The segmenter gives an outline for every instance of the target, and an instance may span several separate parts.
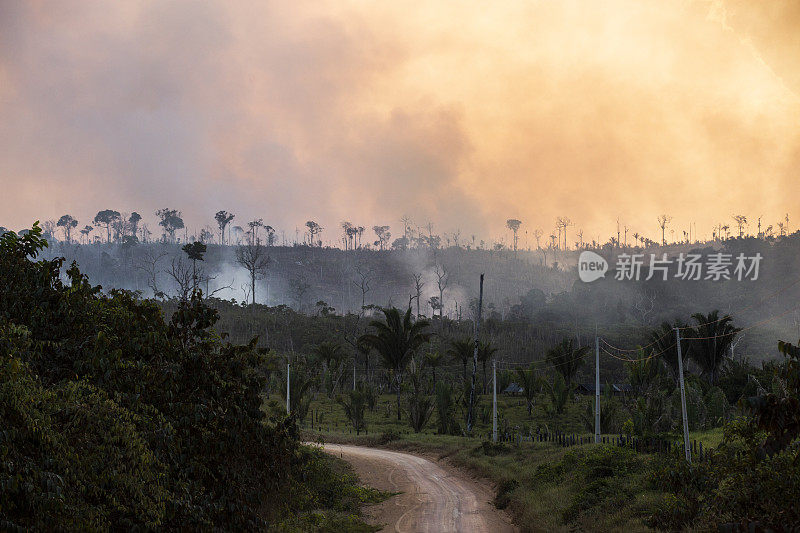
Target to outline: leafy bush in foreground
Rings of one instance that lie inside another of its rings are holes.
[[[156,305],[119,290],[104,294],[90,284],[74,265],[66,271],[68,284],[61,280],[62,259],[32,261],[46,244],[37,225],[27,235],[3,234],[0,243],[0,529],[125,529],[184,528],[263,529],[287,513],[289,499],[278,497],[297,485],[293,480],[302,466],[293,419],[265,421],[260,395],[266,385],[265,351],[257,349],[254,341],[241,347],[226,343],[210,330],[218,316],[196,296],[182,303],[167,324]]]
[[[745,402],[754,416],[732,422],[725,427],[723,442],[718,448],[710,451],[706,461],[689,464],[680,455],[668,461],[655,470],[654,481],[657,487],[670,492],[670,497],[662,503],[649,519],[650,526],[672,530],[690,526],[713,529],[723,526],[732,531],[764,528],[776,530],[796,530],[800,525],[800,449],[800,351],[790,344],[781,342],[779,348],[787,357],[786,362],[778,367],[775,377],[780,386],[778,391],[750,398]]]

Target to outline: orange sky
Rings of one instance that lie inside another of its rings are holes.
[[[569,216],[589,240],[615,234],[617,221],[656,238],[658,213],[670,213],[678,231],[695,221],[701,236],[739,213],[771,224],[796,209],[800,166],[800,12],[787,1],[756,10],[754,2],[674,1],[404,1],[194,2],[0,2],[0,225],[18,229],[37,219],[55,218],[68,212],[86,224],[99,209],[137,210],[155,227],[153,211],[166,206],[181,210],[192,229],[210,223],[218,208],[237,213],[237,224],[256,217],[291,234],[309,218],[331,229],[322,238],[333,239],[343,218],[365,226],[388,223],[399,236],[401,215],[408,214],[420,225],[432,220],[437,231],[500,239],[509,216],[523,220],[523,229],[551,231],[556,216]]]

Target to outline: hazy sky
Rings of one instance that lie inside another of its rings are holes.
[[[800,187],[800,11],[791,2],[622,0],[434,1],[315,0],[239,2],[221,1],[0,1],[0,224],[15,229],[69,212],[86,224],[100,208],[140,212],[155,230],[154,210],[164,206],[179,209],[192,229],[213,223],[212,214],[222,208],[237,213],[237,224],[256,217],[291,234],[309,218],[320,221],[329,240],[343,218],[362,225],[387,224],[399,236],[401,215],[408,214],[420,225],[432,220],[435,230],[500,238],[509,216],[550,234],[556,216],[569,216],[587,239],[610,236],[618,218],[632,229],[656,237],[658,213],[672,214],[679,230],[695,220],[702,235],[734,214],[765,215],[765,225],[797,209]]]

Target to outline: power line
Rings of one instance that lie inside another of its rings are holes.
[[[731,337],[739,333],[758,327],[775,320],[791,312],[796,311],[799,307],[793,307],[783,312],[734,332],[702,337],[687,337],[681,340],[693,341],[691,340],[710,340],[720,338]],[[646,357],[633,359],[618,356],[609,352],[603,348],[603,352],[616,359],[631,362],[646,361],[671,350],[676,346],[677,341],[672,343],[669,347]],[[606,342],[606,345],[615,350],[624,352],[639,351],[644,350],[647,346],[632,350],[624,350],[615,347]],[[660,339],[665,337],[667,335],[663,335]]]

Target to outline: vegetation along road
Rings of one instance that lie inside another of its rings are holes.
[[[324,445],[324,450],[350,462],[363,482],[374,488],[399,493],[371,509],[369,513],[374,522],[385,525],[383,531],[406,532],[486,531],[497,532],[511,532],[516,530],[505,516],[491,505],[492,492],[458,473],[419,456],[381,449],[334,444]]]

